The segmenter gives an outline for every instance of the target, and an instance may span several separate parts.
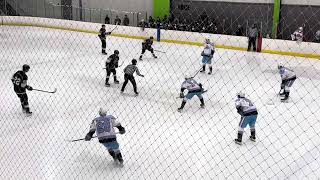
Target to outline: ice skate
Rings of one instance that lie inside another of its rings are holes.
[[[25,113],[26,117],[30,117],[32,114],[32,112],[28,111]]]
[[[119,84],[119,81],[117,80],[114,81],[115,84]]]
[[[254,142],[256,142],[256,137],[252,136],[250,136],[250,140]]]
[[[236,139],[234,140],[236,144],[242,145],[242,141],[238,139]]]
[[[110,87],[110,84],[109,83],[105,83],[105,85],[106,87]]]

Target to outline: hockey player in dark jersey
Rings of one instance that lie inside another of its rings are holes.
[[[106,77],[105,85],[106,87],[110,87],[109,80],[111,73],[113,73],[114,82],[115,84],[119,84],[119,81],[117,79],[116,72],[116,68],[118,68],[119,56],[119,52],[120,51],[116,50],[115,49],[114,54],[110,55],[107,60],[105,65],[106,69],[107,76]]]
[[[11,79],[14,86],[14,90],[20,100],[23,112],[24,113],[28,116],[32,115],[32,113],[30,110],[28,101],[28,97],[26,91],[26,89],[30,91],[34,90],[33,89],[31,86],[27,85],[28,76],[25,74],[29,71],[30,67],[29,65],[25,64],[24,66],[23,64],[22,70],[17,71],[12,77],[12,79]]]
[[[142,60],[142,57],[146,50],[150,51],[155,59],[156,58],[158,57],[154,54],[154,49],[152,48],[153,40],[153,36],[152,36],[148,39],[147,39],[143,42],[142,43],[142,52],[139,58],[139,60]]]
[[[98,37],[100,38],[102,45],[102,54],[107,54],[106,51],[106,36],[111,34],[111,32],[106,32],[105,25],[101,25],[103,26],[100,28]]]
[[[136,72],[138,76],[144,77],[144,75],[141,75],[137,66],[136,67],[137,61],[136,59],[133,59],[131,64],[127,66],[126,67],[124,70],[125,76],[124,74],[124,78],[125,80],[121,89],[121,93],[123,93],[126,86],[129,80],[132,84],[134,89],[135,94],[138,95],[136,83],[135,79],[133,75],[134,72]]]

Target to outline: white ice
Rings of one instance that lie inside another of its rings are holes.
[[[185,74],[193,75],[200,67],[202,47],[164,43],[155,43],[154,48],[167,53],[157,53],[159,59],[153,59],[150,53],[146,51],[144,61],[138,61],[138,66],[144,78],[136,76],[139,96],[134,98],[132,86],[129,82],[124,95],[119,94],[122,83],[116,86],[110,78],[111,88],[104,87],[105,73],[103,69],[107,56],[101,55],[100,41],[96,35],[58,30],[30,27],[17,27],[1,26],[0,57],[1,61],[0,72],[0,118],[0,179],[165,179],[303,179],[315,179],[320,177],[319,145],[320,141],[320,97],[320,62],[313,59],[308,59],[257,53],[217,49],[214,59],[213,75],[199,73],[195,79],[209,91],[204,94],[206,109],[200,109],[200,102],[196,97],[189,101],[182,113],[176,112],[182,101],[177,97]],[[83,138],[88,131],[91,120],[97,116],[99,107],[105,107],[109,113],[117,117],[128,132],[117,136],[125,162],[123,168],[115,167],[106,149],[95,139],[89,142],[81,141],[72,143],[65,140]],[[241,89],[257,105],[259,113],[256,126],[257,142],[247,140],[250,133],[248,127],[243,138],[244,144],[240,146],[234,143],[240,118],[234,107],[234,97]],[[19,99],[14,92],[10,78],[25,63],[30,65],[28,84],[35,88],[49,90],[58,89],[55,95],[33,91],[28,93],[30,107],[33,112],[32,117],[25,117],[22,112]],[[128,39],[108,36],[108,56],[116,49],[120,50],[120,63],[125,62],[116,72],[123,83],[123,69],[134,58],[138,58],[141,51],[141,40]],[[289,103],[280,103],[276,95],[280,87],[280,79],[276,67],[280,62],[293,69],[298,77],[291,90],[291,98]]]

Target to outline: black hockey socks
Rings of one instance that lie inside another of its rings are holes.
[[[115,84],[119,84],[119,81],[118,81],[116,76],[114,76],[114,80]]]
[[[209,73],[207,74],[212,74],[212,67],[209,67]]]
[[[254,141],[255,142],[256,141],[255,130],[256,129],[252,129],[250,130],[251,132],[250,140]]]
[[[187,102],[183,100],[180,108],[178,108],[179,111],[183,109],[186,103]]]
[[[240,144],[242,144],[242,138],[243,132],[240,132],[239,130],[237,139],[235,139],[235,143]]]
[[[111,156],[112,156],[113,160],[116,160],[115,152],[111,150],[108,151]]]
[[[123,160],[121,152],[120,151],[117,155],[117,158],[120,163],[123,164]]]
[[[110,85],[108,81],[109,81],[109,78],[106,78],[105,85],[106,87],[110,87]]]
[[[200,99],[201,104],[199,105],[203,108],[205,106],[203,97],[202,99]]]
[[[280,100],[284,101],[288,100],[289,96],[289,92],[285,92],[285,97],[282,99]]]
[[[207,66],[203,65],[202,68],[203,69],[199,72],[205,72],[205,67]]]

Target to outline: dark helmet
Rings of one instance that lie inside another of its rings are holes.
[[[105,24],[103,24],[102,27],[105,27]]]
[[[154,39],[153,36],[150,36],[150,39]]]
[[[137,64],[137,60],[136,59],[132,59],[132,64],[135,65]]]
[[[119,51],[118,50],[114,50],[114,54],[115,54],[119,55]]]
[[[278,64],[278,68],[279,70],[283,68],[284,68],[283,64]]]
[[[30,66],[26,64],[25,63],[22,67],[23,72],[24,71],[28,71],[30,68]]]

